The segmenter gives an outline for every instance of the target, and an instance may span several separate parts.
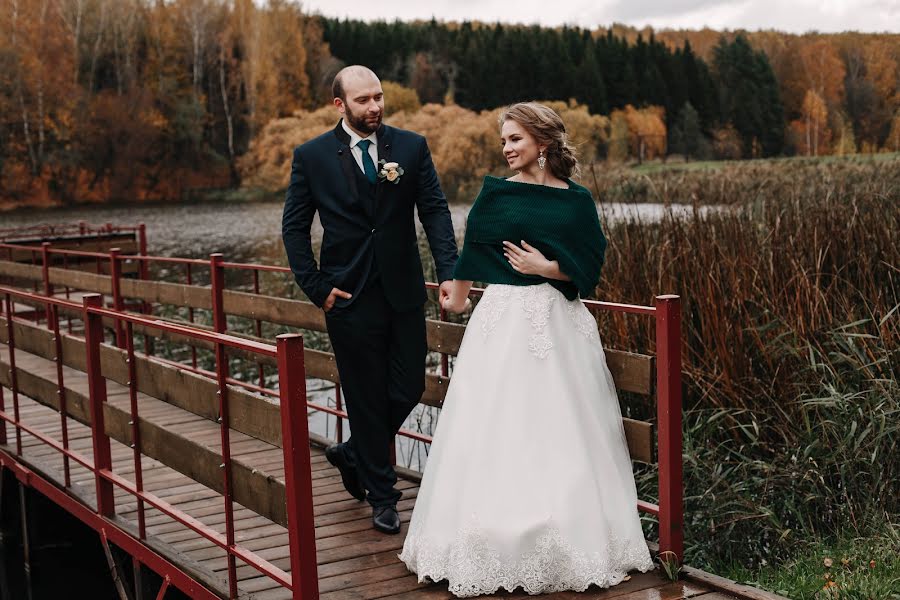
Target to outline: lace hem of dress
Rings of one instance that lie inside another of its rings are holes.
[[[419,582],[448,580],[450,592],[459,597],[471,597],[498,592],[501,587],[510,592],[520,587],[529,594],[569,591],[582,592],[592,585],[610,587],[623,581],[630,570],[648,571],[655,566],[644,543],[636,547],[616,538],[608,540],[604,557],[600,552],[588,554],[576,548],[565,540],[557,528],[549,526],[538,538],[534,549],[511,560],[503,558],[491,545],[477,526],[462,530],[450,547],[440,547],[410,532],[399,557],[411,571],[417,573]]]

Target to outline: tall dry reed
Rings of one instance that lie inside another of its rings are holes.
[[[861,536],[900,520],[900,384],[900,159],[873,161],[789,161],[729,165],[722,169],[666,171],[650,173],[600,172],[594,185],[600,199],[694,203],[696,209],[687,217],[668,217],[657,223],[626,222],[609,229],[610,247],[598,295],[607,300],[646,302],[657,293],[678,293],[683,299],[687,535],[693,560],[704,565],[733,561],[751,564],[789,554],[794,542],[849,531]],[[628,316],[601,317],[601,331],[608,346],[653,351],[652,330],[647,322]],[[640,486],[652,494],[652,473],[639,476]],[[629,405],[636,414],[653,415],[649,404]],[[701,210],[701,204],[721,205],[721,210]]]

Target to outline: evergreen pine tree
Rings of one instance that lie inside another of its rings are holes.
[[[723,37],[714,50],[714,62],[719,92],[720,115],[723,122],[730,122],[740,135],[745,156],[752,156],[756,148],[761,148],[763,155],[769,156],[781,152],[783,145],[783,111],[776,80],[768,60],[762,52],[755,52],[744,36],[739,35],[730,43]]]

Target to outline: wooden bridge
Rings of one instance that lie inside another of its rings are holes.
[[[387,536],[371,529],[371,510],[345,493],[338,473],[325,460],[322,448],[332,440],[308,432],[308,410],[324,411],[337,418],[336,439],[343,433],[339,379],[332,354],[304,347],[301,334],[289,333],[265,340],[263,327],[325,332],[324,314],[311,303],[260,294],[259,273],[291,273],[283,267],[229,263],[215,253],[207,260],[147,256],[145,228],[83,225],[1,233],[0,268],[0,464],[24,486],[33,488],[96,530],[105,546],[112,544],[130,554],[136,582],[148,568],[164,578],[157,599],[173,585],[192,598],[232,598],[287,599],[452,598],[445,583],[420,583],[397,558],[418,492],[419,473],[398,466],[403,496],[398,505],[403,527],[400,536]],[[629,312],[656,320],[656,356],[606,350],[618,389],[655,398],[658,409],[654,424],[624,419],[632,459],[658,466],[659,503],[639,502],[639,509],[656,517],[658,541],[650,547],[664,557],[682,557],[680,306],[677,297],[660,296],[653,307],[587,302],[592,310]],[[777,598],[684,566],[681,579],[671,582],[660,570],[638,575],[611,589],[549,595],[555,600],[574,598],[665,599]],[[427,321],[429,350],[441,354],[440,373],[427,374],[423,404],[440,407],[449,381],[449,360],[459,348],[465,326],[439,320]],[[334,405],[315,404],[307,397],[307,377],[335,383]],[[184,269],[184,284],[151,280],[148,267],[153,262]],[[253,279],[249,291],[226,290],[226,272],[247,271]],[[256,381],[246,381],[245,370],[232,373],[235,364],[249,365]],[[400,434],[427,443],[430,436],[405,429]],[[138,584],[133,592],[120,586],[120,597],[144,597]],[[253,333],[236,333],[234,321],[242,320]],[[522,590],[497,597],[525,598]],[[209,285],[193,283],[198,271]],[[188,319],[171,317],[179,309]]]

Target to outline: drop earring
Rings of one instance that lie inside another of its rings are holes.
[[[545,167],[546,161],[546,159],[543,155],[544,151],[540,149],[540,153],[538,158],[537,161],[539,167],[542,171]]]

